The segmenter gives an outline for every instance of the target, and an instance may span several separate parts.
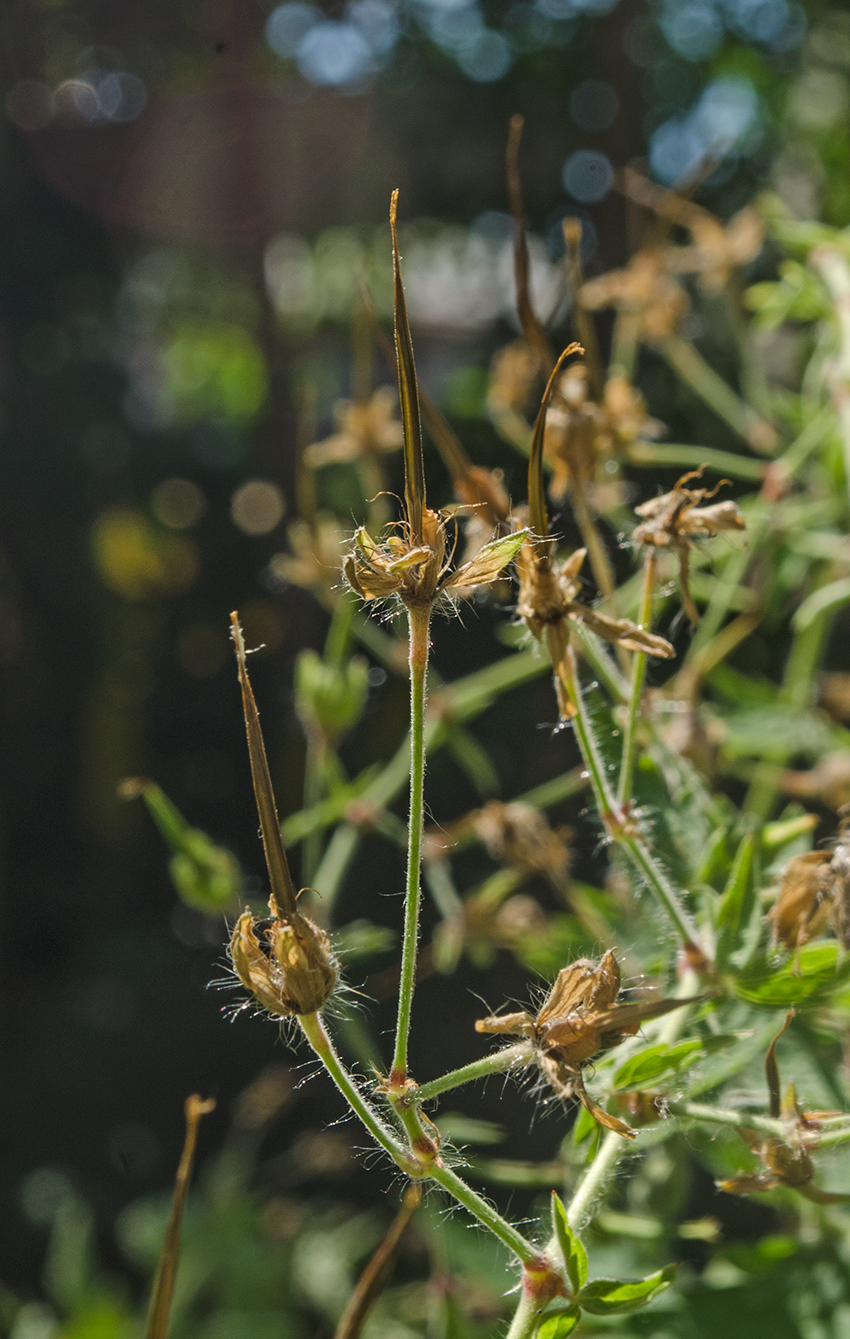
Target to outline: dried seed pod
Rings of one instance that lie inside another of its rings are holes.
[[[828,892],[831,902],[831,919],[838,939],[844,949],[850,949],[850,834],[845,832],[834,851],[826,873]]]
[[[773,927],[774,938],[791,950],[795,950],[817,935],[825,927],[830,911],[825,877],[831,857],[829,852],[814,851],[791,858],[783,874],[777,899],[768,915]]]
[[[246,912],[239,918],[231,939],[230,952],[234,968],[242,983],[270,1013],[285,1017],[313,1013],[322,1007],[334,992],[338,982],[338,967],[326,933],[305,916],[285,917],[274,915],[276,905],[271,901],[273,919],[263,935],[266,942],[265,949],[257,936],[258,919]]]
[[[688,481],[701,476],[702,468],[681,477],[672,491],[640,505],[634,509],[643,522],[632,532],[633,543],[670,548],[678,555],[682,604],[691,623],[699,622],[699,613],[691,595],[689,581],[689,551],[696,541],[712,537],[723,531],[746,529],[746,524],[736,504],[730,501],[704,507],[699,504],[713,496],[726,480],[720,481],[713,490],[684,488]]]
[[[247,671],[245,646],[237,613],[231,614],[231,622],[241,686],[252,774],[271,888],[270,906],[271,922],[264,934],[265,948],[256,935],[258,919],[248,912],[239,917],[231,939],[230,955],[240,981],[270,1013],[285,1016],[314,1013],[324,1005],[338,985],[339,969],[325,932],[300,912],[281,837],[280,827],[257,709]]]
[[[636,1137],[630,1127],[601,1108],[587,1093],[581,1068],[597,1055],[613,1048],[627,1037],[635,1034],[643,1021],[661,1016],[679,1007],[706,999],[704,995],[683,999],[667,999],[625,1004],[616,1004],[621,982],[619,965],[614,950],[608,950],[599,962],[583,958],[562,969],[538,1013],[533,1015],[525,1011],[487,1017],[476,1022],[476,1032],[519,1035],[534,1041],[537,1063],[558,1095],[567,1098],[576,1096],[600,1124],[628,1138]]]

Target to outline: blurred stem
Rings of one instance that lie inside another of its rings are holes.
[[[846,257],[834,247],[819,246],[810,253],[810,263],[820,275],[834,304],[839,341],[839,348],[832,374],[833,397],[841,437],[844,461],[846,487],[850,490],[850,266]]]
[[[327,662],[337,667],[341,666],[345,659],[359,602],[358,598],[352,591],[345,591],[340,596],[334,607],[325,642],[324,657]]]
[[[817,615],[794,635],[786,664],[780,697],[788,706],[803,712],[810,707],[816,683],[816,671],[822,655],[827,635],[832,622],[833,611],[827,610]],[[767,819],[779,792],[779,779],[781,768],[779,759],[758,763],[743,808],[743,813],[761,819]],[[825,581],[826,567],[821,576],[813,585],[814,591]]]
[[[789,1132],[787,1124],[780,1120],[748,1113],[740,1110],[726,1109],[705,1104],[687,1101],[675,1101],[667,1104],[670,1115],[688,1118],[703,1122],[753,1129],[765,1134],[787,1138]]]
[[[632,382],[635,374],[639,344],[638,335],[640,318],[636,313],[618,310],[613,331],[609,375],[613,375],[618,369],[628,382]]]
[[[576,709],[573,724],[583,759],[588,770],[601,818],[610,837],[620,845],[666,911],[685,945],[698,945],[697,932],[678,900],[676,893],[631,825],[624,817],[622,810],[609,789],[603,761],[596,744],[593,728],[581,690],[572,648],[568,647],[558,668],[566,692]]]
[[[493,1074],[504,1072],[513,1068],[528,1065],[533,1058],[533,1048],[530,1042],[522,1042],[503,1049],[450,1072],[435,1080],[419,1086],[416,1093],[417,1102],[429,1101],[442,1093]]]
[[[779,441],[776,429],[740,397],[691,344],[678,335],[671,335],[659,346],[659,351],[681,380],[711,408],[738,436],[755,450],[763,454],[769,454]]]
[[[627,458],[631,463],[642,466],[674,465],[689,468],[698,468],[702,465],[718,473],[755,482],[762,481],[769,466],[764,461],[717,449],[684,444],[637,441],[629,444],[626,450]]]
[[[307,742],[304,778],[304,807],[309,809],[318,804],[324,796],[325,757],[327,746],[326,739],[321,729],[313,727],[307,729]],[[305,835],[302,851],[301,879],[304,887],[313,887],[313,881],[320,864],[322,852],[322,830],[316,827]]]
[[[583,545],[587,549],[593,573],[601,594],[615,606],[616,583],[608,554],[587,502],[585,490],[580,481],[576,480],[570,491],[570,497],[575,518],[582,536]]]
[[[595,1202],[600,1198],[607,1180],[620,1158],[630,1147],[629,1142],[611,1129],[605,1136],[594,1159],[577,1188],[567,1209],[567,1217],[570,1227],[577,1232],[584,1226],[589,1219]]]
[[[631,688],[628,713],[625,730],[617,799],[621,807],[630,804],[632,797],[638,723],[646,673],[647,652],[635,651],[633,655]],[[646,554],[642,592],[638,619],[639,627],[650,630],[652,619],[652,608],[656,577],[656,549],[649,547]]]
[[[392,1078],[394,1083],[403,1083],[407,1073],[408,1038],[416,971],[416,961],[421,895],[421,870],[424,823],[424,779],[426,750],[425,731],[425,713],[431,606],[411,604],[408,609],[410,640],[410,792],[408,830],[409,836],[401,973]]]

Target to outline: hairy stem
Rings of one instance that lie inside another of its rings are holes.
[[[431,605],[411,605],[409,609],[410,649],[410,791],[408,834],[408,854],[401,972],[395,1044],[392,1068],[392,1081],[404,1083],[407,1072],[408,1040],[416,971],[416,962],[421,896],[421,870],[424,821],[425,712]]]
[[[578,1186],[567,1209],[568,1222],[574,1231],[579,1231],[589,1220],[594,1205],[601,1195],[607,1180],[620,1158],[630,1147],[627,1141],[613,1130],[606,1134],[593,1161]]]
[[[635,651],[633,655],[631,689],[625,732],[617,798],[622,807],[632,800],[634,768],[636,757],[637,730],[646,672],[647,652]],[[645,558],[644,576],[638,622],[641,628],[650,630],[652,618],[652,606],[656,575],[656,550],[649,547]]]
[[[607,832],[622,848],[667,913],[685,944],[695,945],[699,942],[696,929],[685,911],[680,905],[675,891],[641,839],[624,819],[621,808],[610,791],[603,761],[596,742],[592,724],[581,690],[573,650],[568,647],[558,668],[566,693],[577,709],[573,721],[576,737],[590,777],[596,803]]]
[[[418,1169],[415,1161],[397,1138],[395,1134],[369,1103],[339,1057],[319,1013],[299,1016],[299,1023],[308,1042],[348,1104],[375,1140],[401,1169],[412,1175],[418,1175]]]
[[[524,1290],[521,1297],[505,1339],[532,1339],[536,1329],[543,1304],[533,1293]]]
[[[449,1168],[436,1164],[428,1171],[432,1179],[445,1190],[506,1245],[509,1250],[525,1265],[540,1262],[541,1252],[510,1224],[486,1201]]]
[[[533,1048],[530,1042],[523,1042],[508,1047],[447,1073],[439,1078],[419,1086],[415,1096],[417,1101],[429,1101],[444,1092],[496,1073],[500,1073],[529,1064],[533,1057]]]

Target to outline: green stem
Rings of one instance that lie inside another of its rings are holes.
[[[755,459],[727,451],[686,444],[636,441],[627,446],[627,457],[630,463],[642,466],[672,465],[687,468],[698,468],[702,465],[715,472],[750,481],[761,481],[769,467],[764,460]]]
[[[394,1083],[403,1083],[407,1074],[408,1040],[416,971],[416,962],[421,896],[421,869],[424,822],[425,714],[431,609],[430,605],[412,605],[408,608],[410,636],[410,792],[408,831],[409,837],[401,972],[395,1044],[391,1078]]]
[[[770,454],[775,448],[779,438],[776,429],[741,398],[701,355],[696,348],[680,336],[672,335],[659,346],[659,351],[674,371],[743,441],[762,454]]]
[[[541,1251],[526,1239],[487,1202],[450,1169],[444,1166],[434,1165],[429,1171],[430,1177],[445,1190],[506,1245],[509,1250],[524,1264],[535,1264],[540,1261]]]
[[[837,416],[843,451],[846,486],[850,492],[850,266],[847,259],[837,248],[824,245],[814,248],[810,255],[810,262],[823,279],[834,305],[838,337],[838,350],[832,373],[834,405]]]
[[[299,1023],[308,1042],[348,1104],[375,1140],[402,1170],[413,1176],[421,1174],[416,1162],[366,1099],[338,1056],[319,1012],[299,1017]]]
[[[593,1206],[601,1195],[606,1181],[622,1155],[628,1150],[629,1144],[623,1137],[612,1130],[606,1134],[594,1159],[573,1195],[567,1211],[567,1217],[571,1228],[577,1232],[585,1226],[591,1216]]]
[[[624,819],[621,809],[609,788],[603,762],[599,753],[593,732],[593,728],[581,690],[573,652],[570,646],[561,662],[560,669],[568,695],[575,705],[577,714],[573,719],[576,737],[589,774],[597,805],[607,832],[620,845],[666,911],[685,944],[698,945],[697,931],[684,909],[679,904],[676,893],[644,844]]]
[[[788,1127],[783,1121],[739,1111],[688,1101],[670,1102],[667,1109],[672,1116],[684,1117],[709,1123],[753,1129],[762,1133],[786,1138],[789,1132]]]
[[[321,730],[313,728],[307,730],[307,744],[304,777],[304,808],[311,809],[323,799],[324,783],[324,764],[326,745],[325,737]],[[306,834],[302,851],[301,880],[305,887],[312,887],[316,873],[320,865],[322,852],[322,830],[316,826]]]
[[[545,1304],[530,1291],[524,1289],[505,1339],[532,1339],[537,1326],[541,1310]]]
[[[628,382],[633,381],[636,369],[639,339],[639,317],[633,312],[621,310],[617,313],[613,331],[609,375],[619,371]]]
[[[627,805],[632,799],[634,769],[636,757],[637,730],[646,673],[647,652],[635,651],[633,655],[631,690],[625,732],[617,798],[621,806]],[[638,621],[641,628],[649,630],[652,622],[652,607],[656,575],[656,552],[654,548],[649,548],[646,555],[644,571],[644,579]]]
[[[523,1042],[508,1047],[447,1073],[440,1078],[419,1086],[415,1095],[417,1102],[429,1101],[444,1092],[493,1074],[529,1065],[533,1058],[533,1048],[530,1042]]]

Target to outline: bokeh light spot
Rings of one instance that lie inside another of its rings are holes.
[[[96,570],[107,587],[128,599],[139,600],[181,593],[193,584],[198,573],[199,563],[196,547],[186,537],[158,531],[141,512],[129,507],[114,507],[102,512],[95,521],[91,533],[92,554]]]
[[[620,105],[618,96],[612,84],[596,79],[587,79],[580,82],[573,90],[570,96],[569,105],[570,114],[575,124],[581,129],[589,133],[605,131],[612,125],[618,114]]]
[[[304,78],[317,86],[343,86],[356,84],[375,71],[376,67],[373,51],[360,29],[352,23],[325,19],[311,27],[300,40],[295,53],[299,69]]]
[[[156,518],[163,524],[173,529],[187,529],[197,525],[206,510],[205,498],[200,488],[192,481],[179,478],[170,478],[163,481],[154,488],[151,497],[151,507]]]
[[[575,152],[566,161],[563,172],[563,181],[565,188],[573,198],[582,203],[592,203],[600,201],[608,194],[614,182],[614,172],[607,155],[595,150],[582,149]]]
[[[470,43],[469,47],[458,53],[457,59],[461,68],[467,76],[477,82],[490,82],[500,79],[510,68],[513,63],[513,55],[509,43],[502,33],[491,30],[484,30]]]
[[[234,524],[247,535],[258,536],[267,534],[274,530],[282,519],[285,509],[285,500],[281,489],[275,484],[267,480],[254,479],[246,482],[234,493],[231,502],[231,514]]]
[[[312,26],[322,18],[321,13],[316,7],[301,0],[289,0],[289,2],[277,6],[271,13],[266,22],[265,34],[267,43],[275,53],[283,57],[293,57],[300,41]]]

